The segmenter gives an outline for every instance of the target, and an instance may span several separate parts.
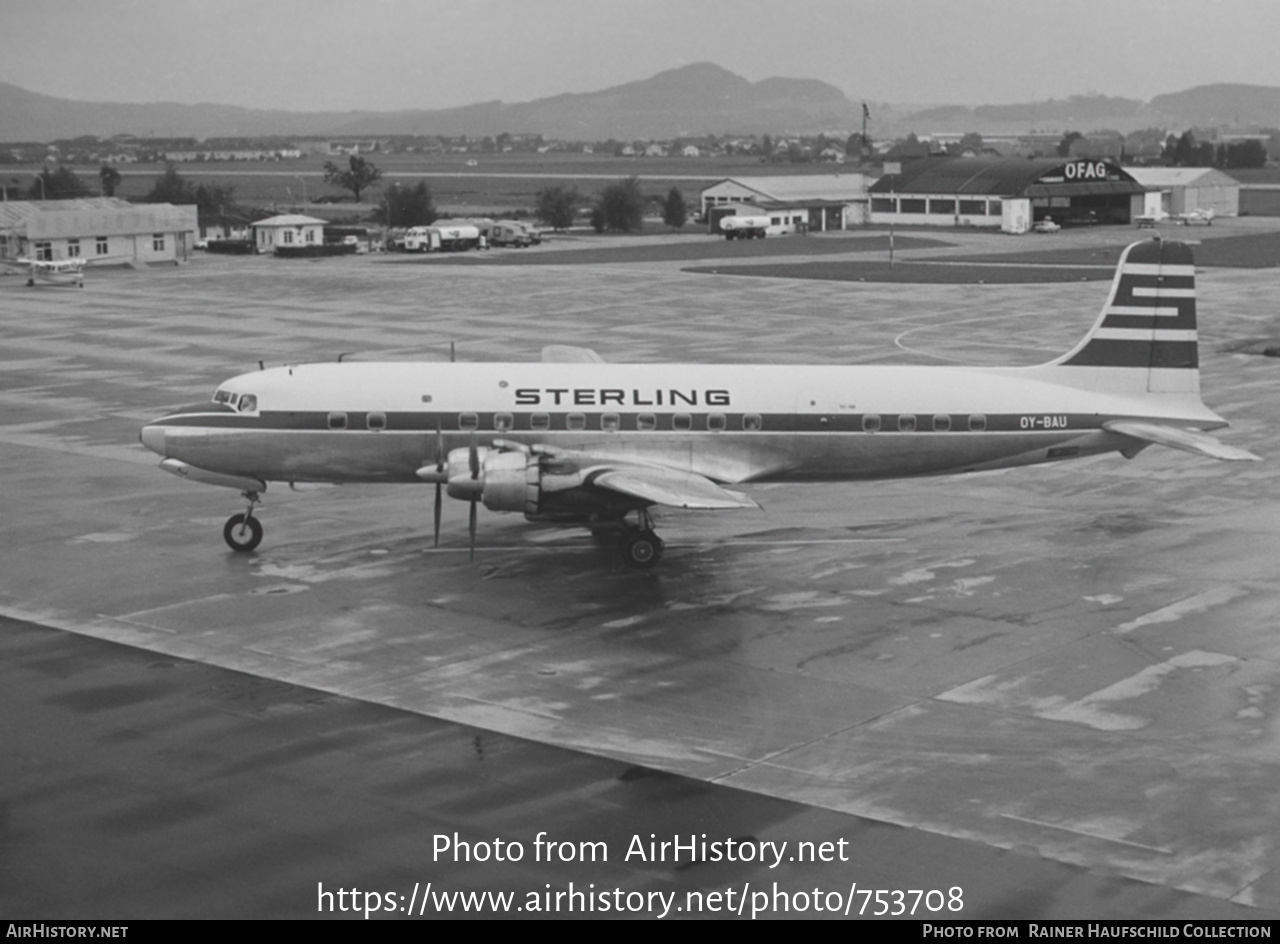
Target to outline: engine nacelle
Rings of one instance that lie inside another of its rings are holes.
[[[486,508],[496,511],[520,512],[529,515],[537,514],[541,501],[541,470],[538,456],[525,454],[518,451],[504,452],[490,452],[483,460],[481,477],[483,481],[481,499]]]

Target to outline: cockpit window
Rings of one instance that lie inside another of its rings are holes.
[[[257,396],[250,394],[246,394],[240,397],[237,409],[241,412],[254,412],[257,408]]]
[[[217,403],[229,403],[233,397],[233,394],[229,391],[220,389],[214,394],[213,401]]]

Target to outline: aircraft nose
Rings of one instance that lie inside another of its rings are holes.
[[[166,448],[164,427],[149,424],[141,429],[139,438],[142,444],[152,451],[163,456]]]

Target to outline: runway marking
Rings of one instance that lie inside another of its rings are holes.
[[[1008,813],[1002,813],[1000,817],[1020,822],[1048,828],[1073,834],[1167,855],[1174,855],[1174,850],[1164,847],[1157,847],[1079,829],[1041,821]]]
[[[1119,634],[1127,633],[1142,626],[1176,621],[1189,614],[1204,612],[1212,607],[1227,603],[1248,593],[1245,589],[1231,586],[1217,587],[1196,595],[1184,599],[1115,627],[1113,632]]]

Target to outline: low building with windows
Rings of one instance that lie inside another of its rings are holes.
[[[868,179],[859,173],[850,174],[728,178],[701,191],[701,208],[710,233],[719,233],[718,221],[726,215],[742,215],[749,212],[775,217],[799,231],[816,232],[845,229],[867,223]]]
[[[30,258],[45,261],[84,258],[96,263],[116,265],[174,263],[188,260],[195,243],[197,227],[197,210],[195,206],[177,206],[165,203],[133,204],[118,198],[81,198],[68,200],[0,202],[0,259]]]
[[[254,222],[251,227],[256,250],[260,253],[272,253],[281,248],[294,249],[312,246],[317,247],[324,245],[324,228],[327,221],[299,214],[284,214]]]
[[[1012,233],[1026,232],[1036,223],[1049,219],[1060,225],[1087,224],[1128,224],[1139,216],[1148,215],[1155,196],[1126,169],[1109,161],[1090,159],[1056,159],[941,158],[904,162],[900,172],[884,175],[870,187],[870,221],[876,224],[992,227]]]

